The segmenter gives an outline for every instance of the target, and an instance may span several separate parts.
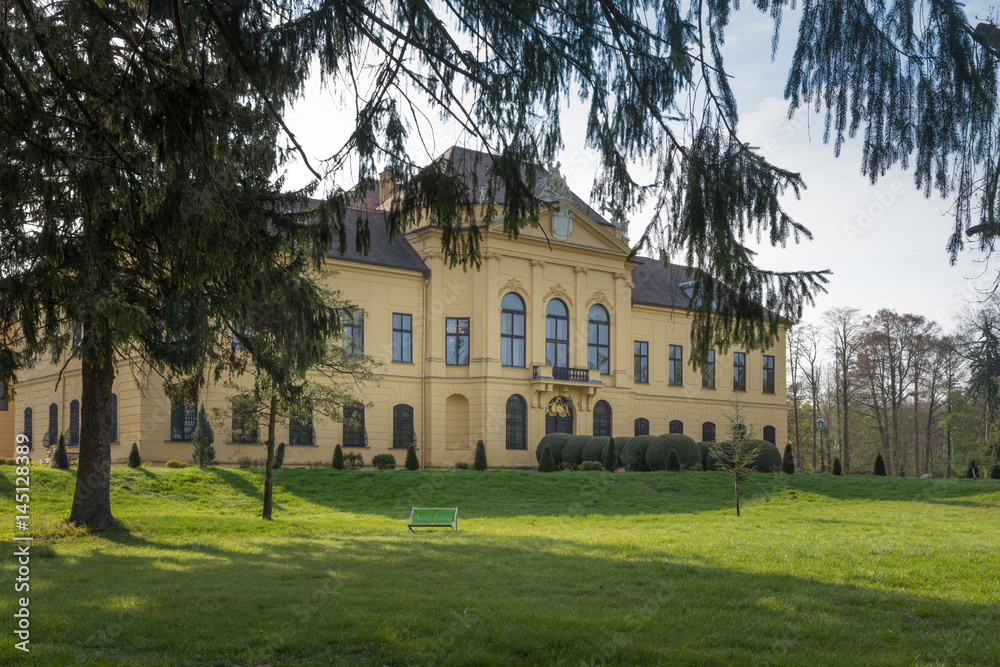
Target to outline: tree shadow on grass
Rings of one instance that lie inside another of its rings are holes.
[[[974,480],[901,478],[855,475],[838,476],[828,475],[788,475],[777,473],[755,475],[746,487],[750,495],[778,495],[789,491],[827,496],[832,499],[849,501],[858,500],[920,502],[939,504],[950,504],[962,507],[976,506],[985,507],[1000,501],[1000,484]],[[978,503],[970,499],[985,494],[994,494],[994,500],[985,499]]]
[[[261,486],[259,487],[250,481],[243,475],[226,468],[218,467],[212,467],[205,469],[214,475],[238,492],[262,504],[263,502],[263,472],[262,470],[260,476]],[[272,509],[276,511],[282,509],[276,498],[272,497]]]
[[[552,537],[448,533],[313,539],[274,539],[258,554],[259,541],[230,536],[214,551],[203,551],[203,545],[174,544],[172,558],[163,559],[161,544],[127,538],[113,554],[90,549],[57,548],[57,557],[43,560],[32,573],[47,584],[43,594],[32,600],[32,620],[41,629],[73,624],[74,632],[41,632],[26,662],[45,665],[78,664],[114,658],[125,664],[161,665],[240,664],[496,664],[512,662],[586,664],[840,664],[889,665],[919,663],[988,664],[1000,651],[1000,609],[996,605],[920,596],[883,587],[829,583],[788,573],[741,571],[713,565],[698,565],[664,547],[636,550],[636,544],[588,544]]]

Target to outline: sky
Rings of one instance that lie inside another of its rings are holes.
[[[826,293],[818,295],[815,306],[804,312],[803,323],[820,325],[824,311],[838,307],[853,307],[868,315],[882,308],[921,315],[938,323],[946,333],[954,329],[962,311],[974,306],[994,281],[1000,263],[987,264],[978,250],[966,249],[953,267],[945,247],[953,224],[949,200],[942,200],[935,192],[929,200],[914,188],[912,173],[894,169],[872,186],[860,172],[861,140],[849,140],[836,159],[831,144],[822,143],[823,117],[800,112],[790,119],[783,93],[798,23],[796,12],[785,12],[779,49],[772,63],[770,47],[773,23],[746,1],[726,31],[725,61],[740,110],[739,134],[778,166],[801,173],[807,187],[797,201],[790,193],[782,203],[793,217],[812,231],[814,239],[776,249],[754,244],[761,267],[777,270],[832,270]],[[328,157],[344,138],[353,104],[314,82],[286,120],[312,160]],[[569,106],[562,119],[565,148],[559,158],[570,188],[587,201],[595,173],[596,159],[583,148],[584,122],[581,105]],[[456,128],[432,118],[423,122],[423,137],[430,145],[429,152],[436,156],[455,143],[473,146]],[[991,14],[988,2],[968,2],[965,9],[972,26]],[[310,180],[310,173],[300,164],[290,166],[286,184],[299,187]],[[640,213],[631,218],[630,237],[637,240],[649,217]]]

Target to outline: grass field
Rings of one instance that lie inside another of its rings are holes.
[[[275,522],[260,521],[262,471],[219,469],[114,469],[112,503],[121,527],[97,538],[64,527],[76,473],[33,467],[31,521],[43,538],[33,544],[30,581],[32,652],[28,657],[13,648],[12,467],[0,467],[3,508],[0,613],[4,617],[0,663],[45,665],[299,665],[592,664],[816,665],[1000,664],[1000,483],[988,480],[932,480],[760,474],[745,487],[744,517],[734,517],[731,485],[723,473],[573,473],[421,471],[353,472],[322,469],[276,471]],[[407,533],[404,522],[411,506],[460,506],[459,529]]]

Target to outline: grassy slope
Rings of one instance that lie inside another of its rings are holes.
[[[759,475],[747,486],[743,518],[733,516],[731,485],[722,473],[606,473],[341,472],[325,469],[276,471],[276,522],[260,522],[261,472],[225,469],[114,469],[112,503],[122,528],[100,538],[83,535],[63,527],[73,489],[73,473],[33,467],[32,522],[49,537],[33,547],[31,609],[34,664],[216,665],[552,663],[581,664],[995,664],[1000,649],[1000,572],[996,557],[1000,534],[1000,484],[991,481]],[[460,506],[459,531],[405,532],[405,520],[411,506]],[[0,488],[5,510],[0,536],[9,546],[13,469],[1,467]],[[0,586],[13,586],[14,561],[0,559]],[[14,662],[11,633],[0,637],[0,662]],[[14,594],[0,595],[0,614],[10,620]]]

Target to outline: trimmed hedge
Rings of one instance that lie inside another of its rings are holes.
[[[541,455],[543,447],[547,444],[549,445],[554,465],[558,466],[561,461],[561,456],[562,450],[568,439],[573,436],[563,433],[551,433],[544,436],[540,441],[536,449],[536,459],[541,464]]]
[[[582,455],[582,461],[594,461],[599,462],[603,461],[602,454],[610,438],[606,436],[596,436],[591,438],[584,447]]]
[[[701,455],[701,461],[700,461],[703,470],[708,470],[708,460],[710,447],[715,443],[708,441],[704,441],[696,443]]]
[[[646,467],[651,471],[666,470],[670,451],[676,451],[678,460],[682,469],[687,469],[701,462],[701,453],[696,443],[691,437],[675,433],[659,435],[650,442],[646,451],[645,460]]]
[[[753,470],[764,473],[780,472],[782,468],[782,457],[775,445],[766,441],[753,439],[748,441],[749,446],[759,446],[760,450],[753,465]],[[718,470],[715,464],[715,461],[710,452],[707,458],[708,465],[707,469],[713,471]],[[731,446],[730,442],[722,442],[722,447]]]
[[[551,443],[543,443],[541,446],[541,453],[539,456],[539,465],[538,470],[541,472],[551,472],[555,471],[554,458],[551,451],[552,447]]]
[[[569,437],[562,449],[561,456],[561,463],[568,463],[577,466],[583,461],[582,456],[584,448],[593,436],[585,435],[578,435]]]
[[[622,467],[621,458],[625,447],[631,439],[631,437],[614,437],[613,439],[615,444],[616,454],[616,459],[618,467]],[[607,443],[602,450],[601,461],[603,462],[606,458]]]
[[[646,464],[646,456],[647,450],[654,437],[649,435],[631,437],[623,448],[620,458],[620,465],[623,467],[632,471],[648,471]]]

